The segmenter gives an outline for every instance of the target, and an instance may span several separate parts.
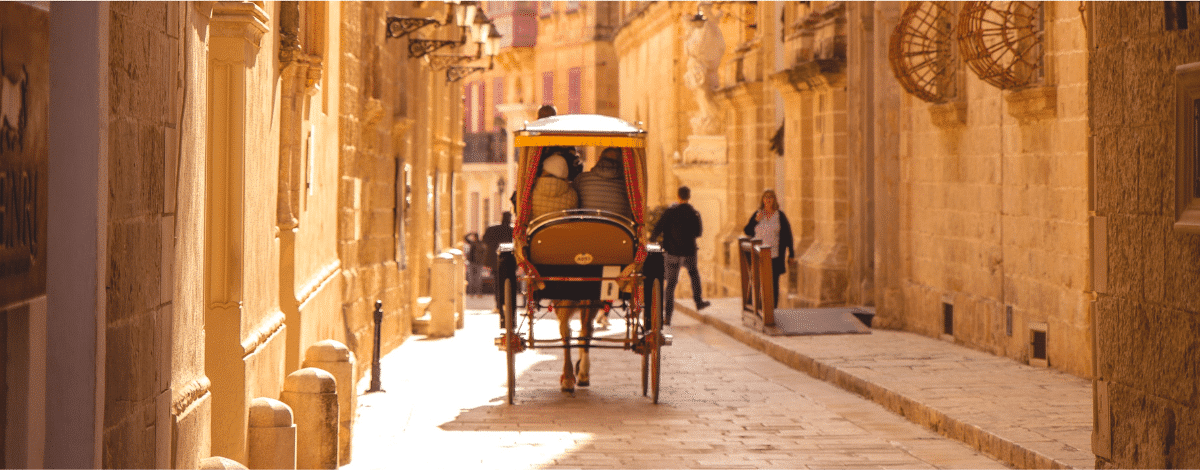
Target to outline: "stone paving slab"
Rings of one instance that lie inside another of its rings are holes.
[[[711,299],[713,305],[701,312],[695,311],[689,301],[676,301],[676,310],[711,326],[791,367],[869,399],[894,412],[943,435],[963,442],[1016,468],[1094,468],[1095,458],[1090,446],[1093,423],[1091,381],[1051,369],[1035,367],[944,341],[906,332],[875,329],[868,335],[769,336],[743,326],[740,298]]]

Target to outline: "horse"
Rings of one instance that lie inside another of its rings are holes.
[[[564,355],[563,372],[560,378],[561,391],[565,393],[574,393],[576,385],[585,387],[590,385],[590,372],[589,349],[594,330],[594,322],[598,309],[590,307],[582,306],[573,301],[560,301],[553,304],[553,310],[558,320],[560,335],[563,341]],[[582,347],[579,361],[573,365],[570,344],[571,340],[571,321],[576,311],[580,311],[581,333]]]

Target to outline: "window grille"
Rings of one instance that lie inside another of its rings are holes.
[[[1043,8],[1041,2],[994,2],[972,1],[964,4],[958,23],[959,45],[964,62],[984,81],[1002,89],[1018,89],[1042,81],[1043,65]]]
[[[953,21],[949,2],[938,1],[934,2],[914,2],[906,8],[890,38],[889,45],[889,59],[894,75],[907,92],[927,102],[938,103],[944,102],[955,95],[956,69],[954,58]]]

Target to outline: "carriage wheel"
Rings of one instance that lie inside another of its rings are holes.
[[[651,386],[652,400],[654,404],[658,404],[659,398],[661,363],[661,350],[664,337],[662,333],[663,317],[662,280],[656,278],[653,283],[652,302],[649,308],[651,314],[653,342],[649,354],[649,360],[651,367]]]
[[[507,375],[508,403],[513,405],[515,399],[516,377],[515,356],[519,346],[515,344],[516,336],[515,286],[512,278],[506,278],[503,285],[504,293],[503,319],[505,324],[506,336]]]

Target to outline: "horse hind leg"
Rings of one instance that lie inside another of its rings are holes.
[[[559,323],[561,337],[563,342],[564,354],[563,372],[560,378],[561,392],[574,393],[575,389],[576,381],[575,371],[572,365],[572,361],[570,347],[570,335],[571,331],[570,322],[574,309],[564,306],[555,309]]]
[[[594,325],[593,320],[597,313],[596,309],[586,308],[581,310],[581,315],[586,318],[581,318],[583,345],[580,354],[580,359],[576,368],[578,372],[578,386],[590,386],[590,365],[589,354],[590,344],[594,331]]]

